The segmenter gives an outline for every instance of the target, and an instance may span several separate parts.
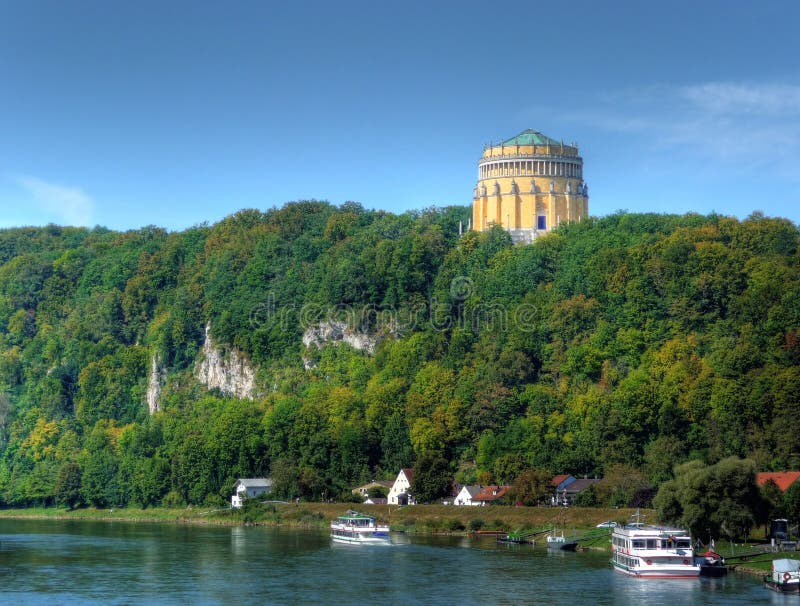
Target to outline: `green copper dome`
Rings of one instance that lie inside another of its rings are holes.
[[[548,137],[541,133],[541,132],[530,129],[526,129],[526,130],[511,138],[504,141],[502,144],[506,146],[513,145],[561,145],[561,142]]]

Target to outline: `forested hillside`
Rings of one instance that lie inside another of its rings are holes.
[[[0,230],[0,500],[7,505],[61,502],[107,506],[218,502],[228,496],[235,478],[271,474],[284,497],[339,498],[364,479],[393,477],[401,466],[441,470],[463,482],[509,482],[535,472],[638,476],[655,486],[671,478],[673,465],[695,459],[711,464],[731,455],[751,457],[762,470],[800,466],[800,231],[788,221],[755,215],[743,221],[721,216],[620,214],[564,226],[530,246],[514,247],[503,230],[458,237],[458,224],[468,216],[468,208],[435,209],[398,215],[312,201],[263,212],[246,209],[216,224],[170,234],[154,226],[124,233],[53,226]],[[238,399],[201,385],[195,376],[208,325],[214,342],[229,352],[235,349],[256,370],[253,399]],[[377,344],[371,353],[340,342],[303,345],[306,330],[335,319]],[[161,387],[158,411],[150,413],[145,399],[155,360]]]

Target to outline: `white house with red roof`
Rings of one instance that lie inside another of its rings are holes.
[[[478,506],[482,504],[478,501],[474,499],[480,493],[483,487],[478,485],[469,486],[465,484],[454,498],[453,504],[457,506]]]

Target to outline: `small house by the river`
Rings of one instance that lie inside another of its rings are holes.
[[[506,495],[512,486],[506,485],[490,485],[482,488],[472,499],[475,504],[485,506],[499,504],[503,503]]]
[[[268,478],[245,478],[243,479],[238,479],[234,486],[234,493],[231,498],[231,506],[234,508],[241,508],[244,502],[248,498],[252,498],[270,492],[272,488],[272,480]]]
[[[474,499],[480,493],[483,487],[478,485],[474,485],[472,486],[463,486],[454,499],[453,504],[459,506],[478,506],[482,504],[478,501]]]
[[[413,468],[404,468],[401,469],[390,490],[387,498],[389,505],[413,505],[416,503],[414,497],[409,493],[413,479]]]

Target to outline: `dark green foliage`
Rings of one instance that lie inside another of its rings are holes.
[[[433,502],[449,494],[452,484],[452,473],[448,461],[439,455],[427,453],[420,456],[414,468],[410,491],[417,503],[428,503]]]
[[[382,487],[373,487],[368,489],[367,496],[370,498],[386,498],[389,490]]]
[[[725,536],[732,538],[745,537],[756,523],[765,520],[767,507],[755,483],[755,462],[731,457],[709,466],[696,461],[680,466],[676,469],[675,478],[663,484],[653,502],[660,520],[670,523],[679,523],[689,528],[694,536],[700,537],[707,543],[711,538]]]
[[[609,507],[650,507],[652,503],[651,485],[640,471],[624,463],[615,463],[608,466],[604,478],[593,487],[596,499],[600,503]]]
[[[783,496],[783,508],[791,525],[796,525],[800,519],[800,483],[794,482],[786,491]]]
[[[547,502],[548,497],[552,495],[552,486],[551,482],[553,475],[546,470],[538,469],[526,469],[516,476],[509,494],[509,500],[516,504],[519,503],[529,506],[535,506]]]
[[[4,505],[62,502],[75,507],[78,477],[80,499],[97,506],[221,503],[238,477],[272,475],[281,498],[333,499],[371,478],[393,478],[401,467],[416,466],[423,498],[434,499],[448,492],[451,472],[459,468],[483,484],[519,481],[519,500],[535,502],[541,475],[567,473],[607,477],[587,499],[605,504],[646,504],[654,487],[671,484],[674,466],[691,460],[709,466],[733,455],[752,459],[759,470],[797,468],[800,449],[800,305],[800,233],[793,223],[756,214],[743,221],[720,216],[621,214],[564,225],[531,246],[514,247],[503,229],[456,235],[470,209],[457,207],[391,215],[348,202],[338,207],[315,200],[267,210],[243,210],[216,224],[173,233],[151,226],[122,233],[57,227],[0,230],[0,499]],[[193,376],[207,326],[220,349],[235,349],[256,368],[257,398],[249,402],[207,393]],[[349,334],[366,334],[380,342],[372,356],[344,344],[304,347],[300,340],[307,328],[332,319],[346,323]],[[154,358],[161,373],[161,412],[149,416],[144,399]],[[728,496],[724,524],[732,533],[748,526]],[[662,497],[664,512],[684,516],[679,501]]]
[[[82,476],[80,468],[77,463],[69,461],[62,466],[59,471],[54,488],[54,496],[57,503],[73,509],[82,503]]]
[[[484,519],[479,518],[474,518],[469,521],[468,527],[471,532],[476,532],[482,529],[485,525]]]
[[[765,520],[776,518],[782,518],[786,517],[786,511],[784,495],[774,481],[770,480],[760,487],[762,499],[766,508],[765,515]]]

